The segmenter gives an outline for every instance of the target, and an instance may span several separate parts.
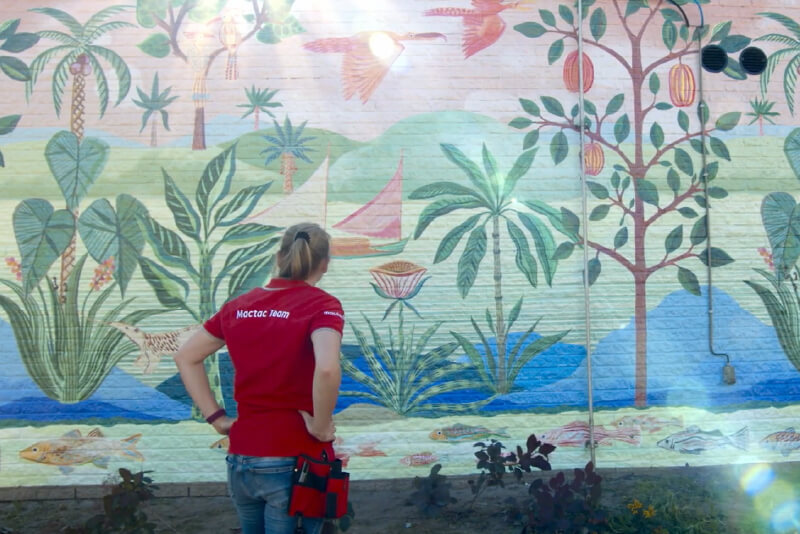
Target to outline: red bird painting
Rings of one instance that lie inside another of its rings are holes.
[[[503,33],[506,27],[505,23],[499,15],[503,10],[520,8],[524,1],[517,1],[503,4],[501,0],[472,0],[473,9],[467,8],[446,7],[429,9],[423,13],[427,16],[455,16],[462,17],[464,29],[462,49],[466,59],[495,43]]]
[[[413,33],[399,34],[388,31],[364,31],[349,37],[322,38],[302,45],[307,50],[323,53],[344,53],[342,68],[342,80],[345,100],[349,100],[357,92],[362,103],[366,103],[374,91],[384,78],[395,61],[405,49],[401,41],[446,39],[445,35],[438,33]]]

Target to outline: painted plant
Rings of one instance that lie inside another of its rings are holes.
[[[340,395],[361,398],[386,407],[401,415],[424,414],[462,413],[474,411],[492,398],[466,403],[433,402],[437,396],[480,386],[470,379],[459,375],[472,368],[472,364],[455,361],[450,358],[458,347],[458,343],[450,342],[429,349],[428,344],[443,323],[439,321],[431,325],[418,337],[415,324],[409,329],[403,315],[403,309],[408,308],[419,316],[419,312],[408,302],[417,295],[428,278],[422,278],[428,269],[408,261],[396,260],[369,270],[375,281],[372,285],[378,296],[392,301],[384,314],[383,321],[397,305],[398,326],[396,331],[388,325],[388,343],[368,318],[364,316],[372,338],[372,344],[356,324],[351,325],[361,352],[354,358],[345,354],[342,359],[342,367],[345,373],[366,389],[359,391],[342,391]],[[358,362],[363,359],[364,365],[359,366]]]
[[[64,403],[74,403],[87,399],[99,386],[117,363],[131,354],[136,347],[107,323],[121,321],[132,325],[163,310],[141,309],[125,313],[133,298],[125,298],[126,289],[135,271],[145,241],[136,219],[147,214],[145,207],[135,198],[126,194],[119,195],[114,206],[105,198],[95,199],[77,219],[73,216],[92,185],[100,177],[108,158],[109,146],[96,138],[78,139],[74,133],[63,131],[56,134],[46,146],[45,157],[67,203],[67,208],[55,209],[46,199],[30,198],[19,203],[13,214],[13,228],[21,258],[18,281],[0,280],[13,294],[13,298],[0,294],[0,305],[8,315],[22,360],[31,378],[48,397]],[[66,278],[51,276],[51,267],[78,236],[86,249]],[[88,256],[99,264],[90,282],[83,285],[82,274]],[[115,288],[119,288],[122,299],[115,303],[112,298]]]
[[[13,53],[20,53],[32,47],[38,42],[39,38],[37,34],[26,32],[17,32],[20,24],[20,19],[0,22],[0,50]],[[29,67],[21,60],[9,55],[0,55],[0,69],[9,79],[20,82],[28,82],[31,76]],[[7,135],[15,130],[21,118],[20,114],[15,114],[0,117],[0,136]],[[5,167],[5,161],[2,152],[0,152],[0,167]]]
[[[156,259],[140,256],[139,264],[146,280],[153,289],[159,302],[168,309],[185,311],[196,324],[202,324],[216,312],[222,303],[264,283],[272,270],[275,250],[280,240],[281,227],[252,223],[241,224],[273,182],[247,187],[230,194],[237,167],[235,142],[209,162],[198,182],[193,203],[179,187],[166,169],[162,169],[166,204],[171,212],[177,233],[148,215],[142,215],[139,220],[145,231],[145,237]],[[218,359],[215,353],[206,360],[206,367],[212,389],[220,406],[224,405]],[[184,237],[194,244],[194,257]],[[216,258],[226,253],[220,269]],[[194,406],[193,416],[201,417]]]
[[[144,110],[142,116],[142,124],[140,130],[141,133],[147,125],[148,121],[151,123],[150,146],[154,148],[158,146],[157,136],[159,117],[164,128],[169,132],[169,115],[166,109],[179,96],[169,96],[172,87],[167,88],[163,91],[160,90],[159,85],[158,72],[153,77],[150,93],[145,93],[141,88],[137,87],[137,92],[139,96],[139,100],[134,99],[133,101],[136,105]]]
[[[537,149],[527,150],[520,154],[508,174],[501,173],[495,159],[484,143],[482,150],[483,169],[452,144],[442,144],[441,148],[446,158],[468,176],[472,188],[452,182],[441,181],[422,186],[411,193],[409,199],[426,199],[441,197],[424,208],[419,217],[413,238],[418,239],[436,219],[456,211],[465,211],[472,214],[448,232],[439,244],[434,257],[434,264],[449,258],[465,236],[469,234],[457,265],[456,282],[461,297],[465,298],[474,284],[490,243],[487,230],[491,236],[495,308],[493,317],[490,309],[486,310],[487,327],[496,337],[496,349],[492,350],[482,330],[475,319],[471,318],[472,325],[485,350],[485,357],[481,356],[470,341],[460,334],[450,331],[477,369],[486,386],[498,394],[510,392],[518,372],[531,359],[561,339],[567,332],[542,337],[523,348],[524,343],[533,332],[533,325],[510,351],[506,345],[509,333],[521,310],[522,298],[518,299],[507,320],[503,304],[501,229],[503,222],[507,233],[515,247],[515,264],[531,286],[536,287],[538,280],[538,268],[528,240],[532,240],[545,282],[550,286],[557,267],[555,244],[551,231],[539,218],[513,198],[517,182],[529,171]]]
[[[208,77],[215,60],[223,54],[226,58],[225,72],[227,79],[236,79],[238,75],[237,56],[239,48],[253,38],[264,44],[275,44],[286,38],[304,31],[297,20],[289,13],[294,0],[265,0],[249,2],[250,13],[240,12],[226,7],[227,0],[213,0],[206,2],[197,2],[193,0],[137,0],[137,20],[143,28],[159,30],[145,39],[138,47],[144,52],[156,58],[163,58],[172,55],[180,59],[190,67],[192,72],[192,97],[195,107],[192,149],[206,149],[205,118],[205,104],[209,97]]]
[[[706,199],[727,197],[727,190],[713,183],[720,167],[717,159],[731,160],[727,145],[713,133],[731,130],[739,123],[740,112],[724,113],[711,125],[709,105],[699,102],[696,122],[683,108],[696,100],[693,74],[682,61],[697,53],[697,40],[710,36],[707,42],[720,45],[729,55],[749,45],[749,38],[731,33],[731,21],[689,30],[681,13],[665,0],[650,2],[613,0],[613,9],[587,0],[580,15],[570,5],[560,4],[557,15],[543,8],[539,13],[543,24],[529,21],[515,26],[516,31],[532,39],[553,38],[547,59],[551,65],[560,59],[567,42],[578,42],[578,25],[589,19],[589,33],[584,35],[584,47],[591,55],[602,54],[619,66],[628,82],[628,87],[601,106],[585,99],[585,124],[579,125],[577,104],[568,112],[557,98],[541,95],[540,104],[521,97],[520,103],[527,116],[515,118],[510,126],[527,131],[522,148],[534,147],[543,129],[555,130],[549,149],[554,164],[565,161],[570,148],[567,133],[583,127],[589,142],[606,150],[606,161],[614,161],[613,170],[596,174],[606,182],[588,180],[588,190],[597,202],[588,218],[598,222],[613,214],[621,223],[610,242],[589,240],[588,283],[593,284],[600,275],[603,261],[613,261],[632,274],[635,293],[635,404],[642,407],[647,401],[647,282],[653,274],[664,269],[674,269],[681,286],[693,294],[700,295],[700,283],[689,262],[713,268],[730,264],[733,260],[723,249],[703,247],[707,237],[707,218],[696,211],[706,209]],[[554,259],[565,259],[585,240],[579,217],[564,206],[558,210],[538,201],[525,201],[527,207],[546,216],[567,239],[555,252]],[[656,245],[647,234],[677,213],[687,221],[676,225],[664,239],[659,259],[652,250]],[[620,34],[630,42],[631,54],[623,57],[603,39],[607,25],[622,27]],[[670,140],[652,113],[675,110],[674,119],[682,132]],[[663,43],[663,55],[646,62],[644,36],[660,31]],[[736,60],[730,57],[725,73],[736,80],[747,77]],[[698,165],[692,151],[711,160]],[[664,71],[669,64],[667,91],[662,86]],[[589,163],[597,157],[587,159],[587,174],[596,175]],[[609,24],[607,12],[617,20]],[[663,100],[667,92],[670,102]]]

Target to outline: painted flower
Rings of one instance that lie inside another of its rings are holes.
[[[95,268],[93,277],[89,284],[91,290],[100,290],[104,285],[112,280],[115,267],[114,261],[114,257],[112,255]]]
[[[768,266],[770,270],[774,271],[774,265],[773,256],[771,252],[767,248],[763,247],[759,247],[757,250],[762,258]]]
[[[21,264],[13,257],[10,256],[5,259],[7,265],[12,273],[18,281],[22,281],[22,275]]]
[[[418,311],[407,301],[418,294],[424,283],[429,278],[422,278],[428,269],[411,262],[396,260],[368,270],[376,282],[371,284],[376,293],[381,297],[394,300],[385,313],[384,319],[395,305],[400,302],[419,315]]]

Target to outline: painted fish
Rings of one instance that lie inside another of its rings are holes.
[[[142,434],[136,434],[121,440],[110,438],[105,438],[99,428],[94,428],[85,438],[77,429],[69,432],[58,438],[37,442],[19,452],[21,458],[34,462],[58,466],[65,475],[73,470],[72,466],[90,463],[100,468],[107,468],[111,456],[120,456],[128,460],[144,461],[144,457],[135,447]]]
[[[642,431],[646,431],[650,434],[661,430],[665,427],[672,426],[683,427],[683,417],[661,418],[653,416],[636,415],[634,416],[624,416],[612,422],[611,425],[617,428],[624,428],[639,427]]]
[[[761,440],[761,446],[765,448],[779,452],[784,456],[788,456],[792,450],[800,449],[800,433],[795,432],[794,427],[790,427],[785,430],[770,434]]]
[[[579,447],[587,447],[591,441],[589,423],[585,421],[574,421],[559,427],[545,432],[538,438],[543,442],[558,446]],[[630,443],[637,446],[641,444],[641,431],[638,427],[622,428],[606,428],[601,425],[593,425],[593,435],[595,442],[599,445],[612,445],[614,440]]]
[[[427,451],[419,453],[413,454],[403,457],[399,462],[405,465],[414,467],[427,465],[436,462],[439,458],[431,452]]]
[[[673,434],[657,442],[657,446],[669,450],[674,450],[681,453],[690,454],[698,454],[709,449],[730,446],[746,450],[749,442],[749,428],[745,426],[735,433],[727,436],[718,430],[708,431],[704,431],[693,425],[684,430]]]
[[[230,441],[228,436],[225,436],[220,439],[214,442],[209,448],[217,450],[221,450],[226,453],[230,445]]]
[[[496,432],[492,431],[485,427],[459,424],[454,424],[452,426],[435,430],[429,434],[429,438],[433,440],[453,442],[462,442],[483,439],[493,436],[509,438],[510,436],[502,429]]]

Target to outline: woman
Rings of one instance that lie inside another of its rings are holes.
[[[334,458],[331,444],[335,430],[332,414],[337,400],[341,377],[339,358],[344,319],[343,308],[337,299],[315,286],[327,270],[329,262],[330,236],[316,224],[302,223],[286,229],[277,256],[277,275],[263,288],[257,288],[227,303],[176,352],[175,360],[186,389],[209,423],[222,435],[229,434],[228,485],[241,522],[242,534],[293,534],[297,521],[287,514],[292,471],[299,453],[320,458],[324,450],[328,458]],[[234,395],[238,409],[238,419],[229,418],[217,403],[210,388],[204,366],[205,358],[226,345],[235,370]],[[322,520],[303,519],[303,526],[308,534],[320,532]]]

